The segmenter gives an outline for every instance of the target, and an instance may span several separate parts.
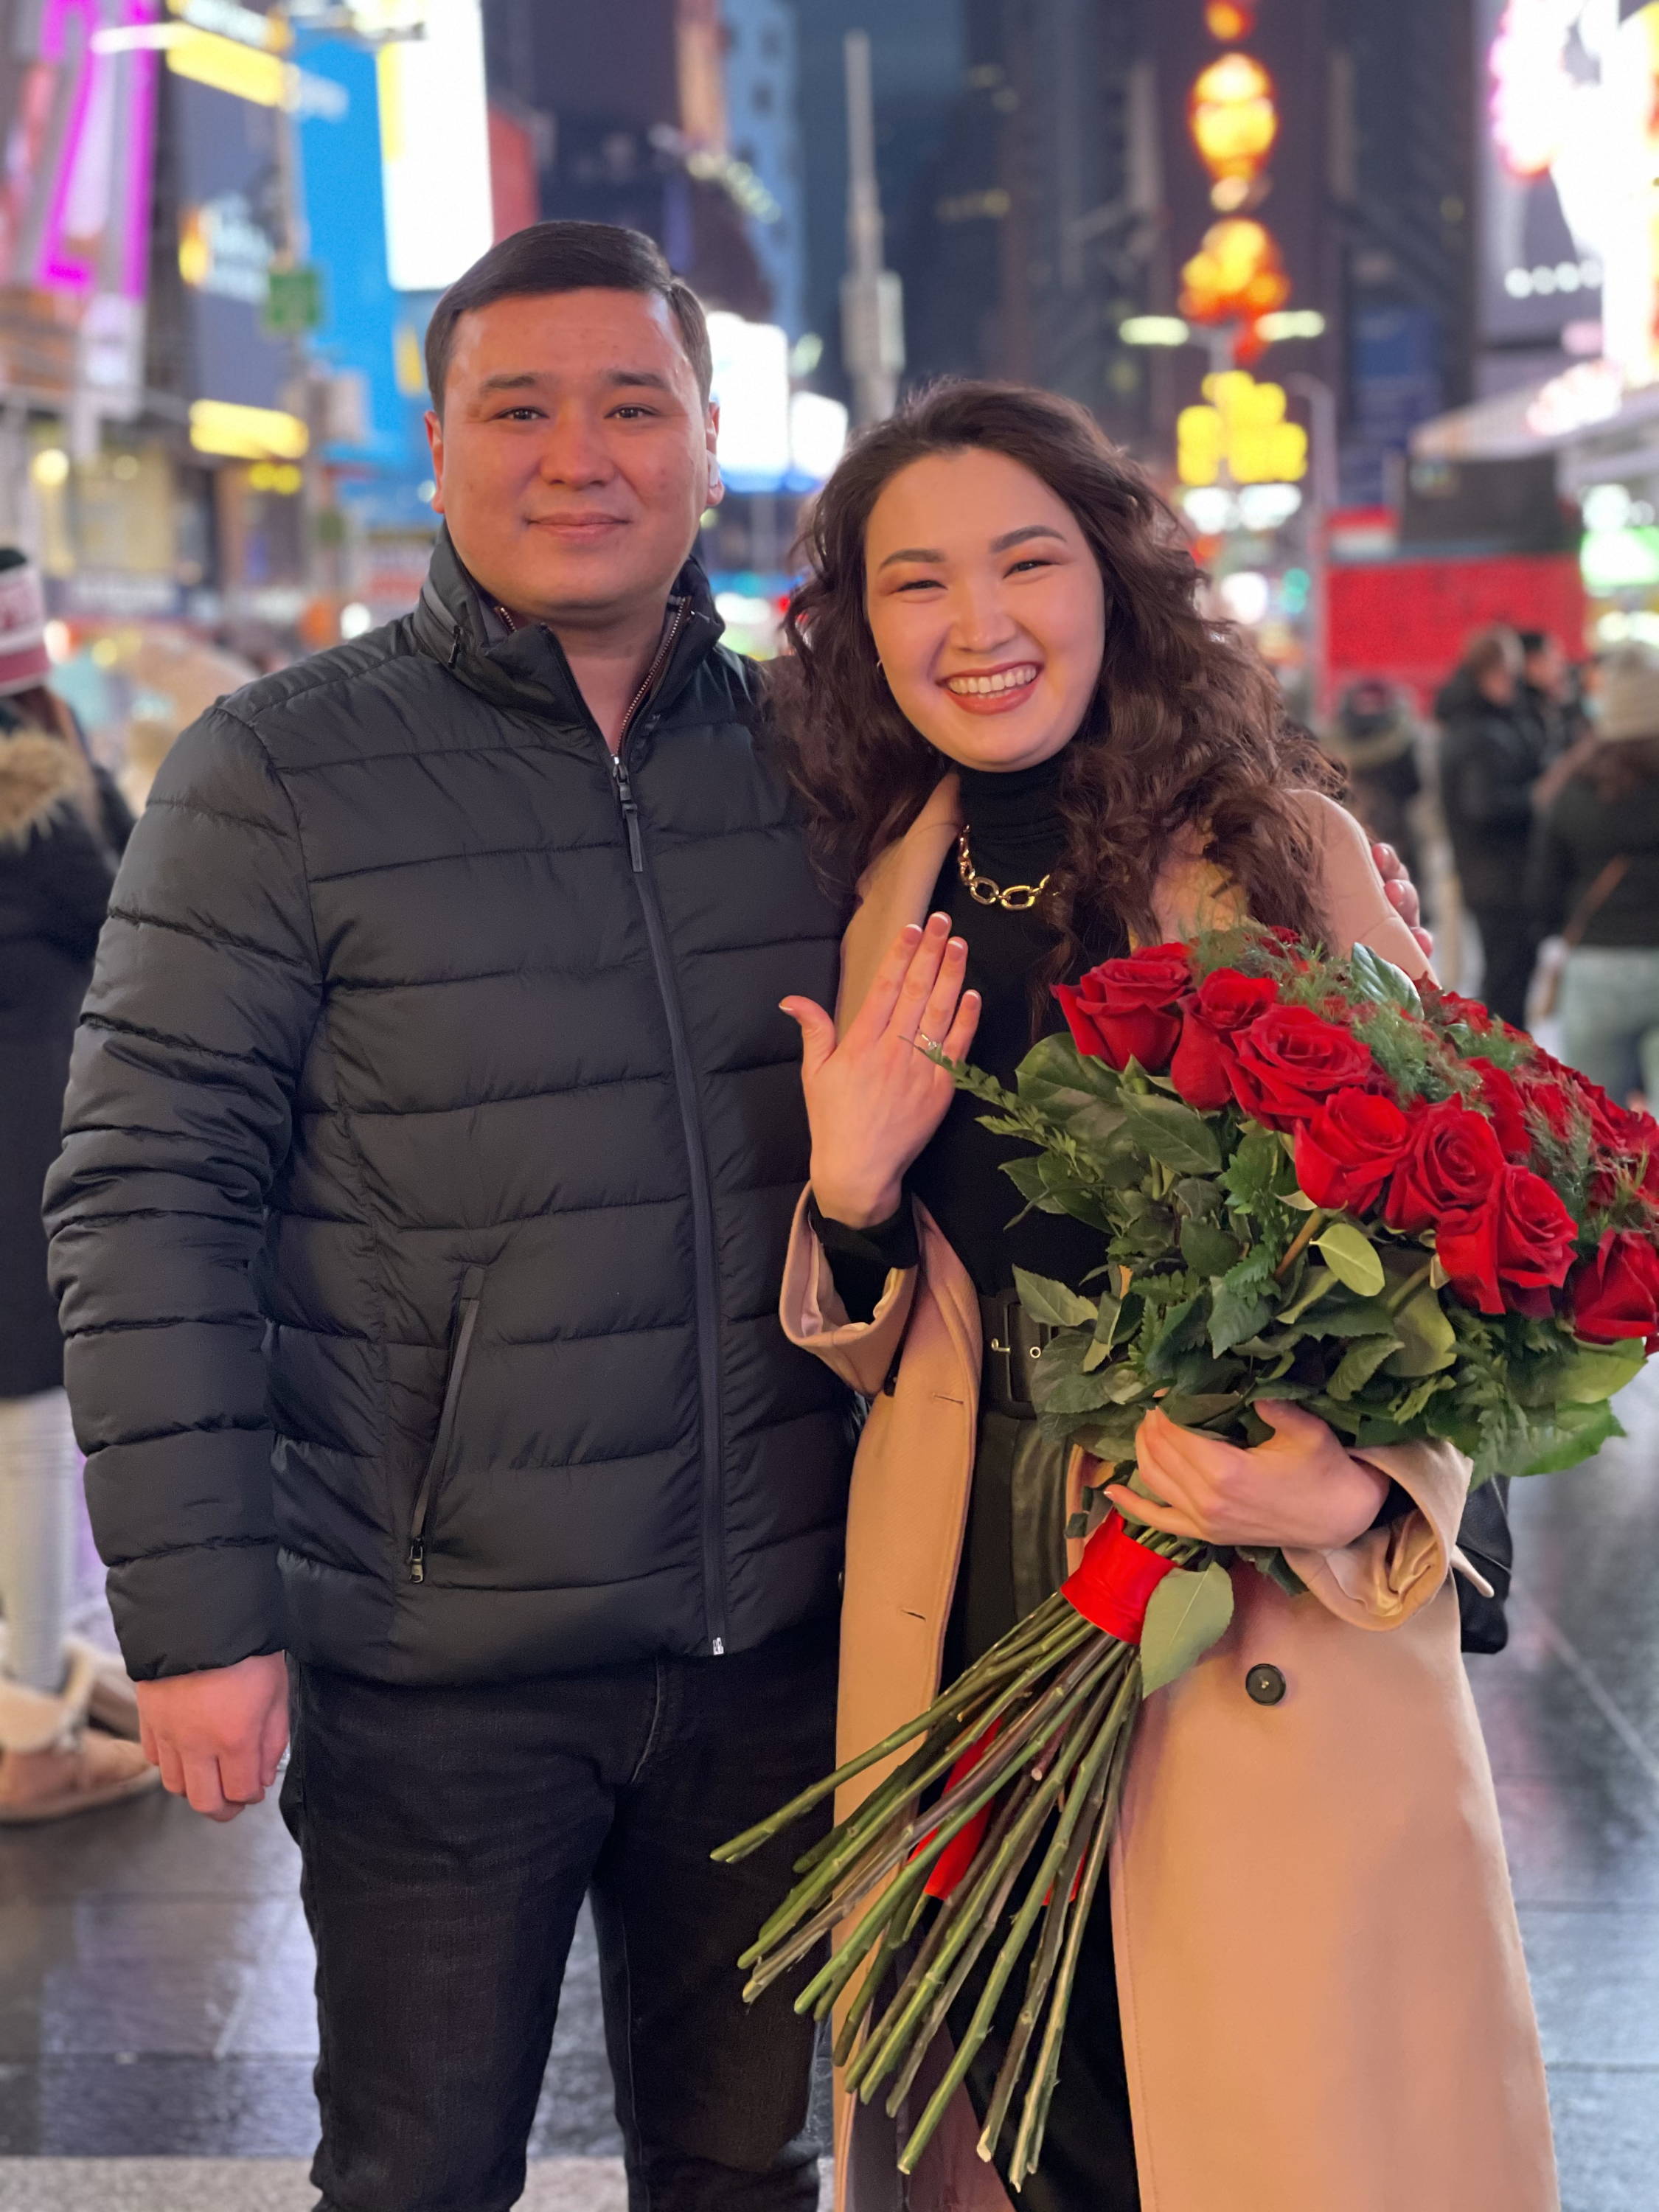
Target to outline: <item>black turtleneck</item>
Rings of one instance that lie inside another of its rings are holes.
[[[910,1170],[906,1188],[926,1205],[981,1293],[992,1295],[1012,1286],[1015,1265],[1075,1284],[1100,1261],[1099,1234],[1068,1217],[1032,1212],[1010,1228],[1024,1201],[1000,1167],[1007,1160],[1031,1156],[1029,1145],[992,1135],[979,1125],[983,1106],[958,1093],[939,1129]],[[968,947],[966,984],[981,994],[982,1012],[969,1058],[1007,1085],[1037,1037],[1064,1027],[1060,1008],[1046,991],[1033,992],[1033,980],[1054,949],[1054,933],[1042,902],[1023,912],[975,902],[962,878],[954,846],[938,878],[928,911],[945,911]],[[1036,884],[1058,864],[1066,834],[1057,805],[1059,757],[1032,768],[1007,773],[959,770],[961,800],[975,870],[1000,886]],[[907,1208],[893,1224],[858,1240],[833,1224],[824,1239],[848,1314],[869,1315],[886,1266],[911,1263]],[[1097,959],[1122,948],[1107,944],[1091,951]]]

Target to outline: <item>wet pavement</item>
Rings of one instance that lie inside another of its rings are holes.
[[[296,1900],[296,1858],[271,1803],[219,1830],[161,1796],[101,1816],[0,1838],[0,2212],[300,2212],[314,2203],[300,2166],[315,2139],[309,2076],[315,2045],[309,1946]],[[1552,2083],[1566,2212],[1652,2212],[1659,2198],[1659,1374],[1636,1384],[1620,1406],[1630,1434],[1587,1469],[1516,1490],[1517,1586],[1510,1650],[1470,1664],[1492,1752]],[[591,1929],[580,1932],[532,2143],[534,2212],[619,2212],[623,2203]]]

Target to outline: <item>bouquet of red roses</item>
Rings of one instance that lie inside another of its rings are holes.
[[[1037,2164],[1083,1928],[1103,1869],[1139,1700],[1185,1671],[1225,1630],[1233,1609],[1232,1553],[1126,1523],[1100,1493],[1134,1474],[1136,1430],[1149,1409],[1244,1445],[1267,1437],[1256,1400],[1299,1402],[1357,1447],[1444,1438],[1468,1455],[1474,1480],[1571,1468],[1619,1430],[1608,1401],[1659,1345],[1659,1124],[1627,1110],[1472,1001],[1413,984],[1365,948],[1335,960],[1284,933],[1247,927],[1109,961],[1060,993],[1071,1034],[1044,1039],[1023,1062],[1012,1093],[969,1066],[952,1069],[958,1085],[988,1104],[987,1127],[1034,1146],[1006,1169],[1029,1207],[1072,1215],[1099,1231],[1102,1265],[1075,1286],[1019,1272],[1022,1303],[1052,1329],[1033,1379],[1045,1429],[1093,1455],[1101,1476],[1071,1536],[1087,1540],[1080,1565],[1061,1589],[908,1725],[715,1856],[739,1858],[848,1780],[906,1753],[860,1807],[799,1864],[802,1879],[744,1956],[753,1996],[841,1928],[836,1950],[798,2000],[820,2014],[842,2001],[836,2050],[850,2087],[897,2111],[950,2008],[988,1944],[997,1948],[972,2024],[900,2157],[911,2171],[984,2038],[1004,1988],[1028,1951],[1024,1996],[980,2140],[988,2159],[1024,2087],[1010,2166],[1016,2188]],[[1303,1585],[1280,1553],[1250,1549],[1247,1561],[1295,1594]]]

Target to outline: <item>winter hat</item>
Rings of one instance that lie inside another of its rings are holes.
[[[1595,733],[1604,740],[1617,741],[1659,737],[1659,651],[1644,644],[1628,644],[1609,653],[1602,665]]]
[[[45,642],[46,604],[40,573],[16,548],[0,547],[0,698],[43,684],[51,675],[52,663]]]

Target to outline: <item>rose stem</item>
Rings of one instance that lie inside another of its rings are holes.
[[[1330,1217],[1324,1210],[1316,1209],[1309,1214],[1274,1270],[1274,1279],[1283,1281],[1296,1261]]]
[[[1024,2057],[1036,2027],[1079,1894],[1081,1868],[1097,1832],[1100,1816],[1106,1802],[1109,1783],[1103,1777],[1092,1792],[1056,1885],[1055,1896],[1046,1919],[1042,1941],[1032,1964],[1025,1995],[986,2117],[981,2142],[984,2155],[993,2155],[1024,2067]]]
[[[995,1699],[939,1749],[926,1745],[830,1834],[833,1852],[822,1856],[769,1918],[738,1963],[749,1966],[786,1935],[821,1898],[834,1892],[848,1871],[895,1821],[915,1835],[921,1833],[908,1808],[920,1792],[983,1735],[986,1725],[1024,1697],[1030,1702],[996,1745],[1000,1768],[1029,1736],[1030,1724],[1042,1712],[1052,1683],[1030,1696],[1036,1678],[1057,1662],[1046,1657]],[[978,1769],[959,1786],[977,1785]],[[1087,1638],[1073,1636],[1073,1647]]]
[[[864,1863],[849,1888],[833,1899],[755,1970],[745,1987],[745,2000],[751,2001],[839,1923],[885,1875],[914,1850],[894,1887],[894,1893],[909,1893],[924,1885],[934,1864],[957,1833],[1002,1789],[1007,1769],[1025,1756],[1031,1729],[1026,1729],[1018,1741],[998,1741],[995,1759],[988,1757],[957,1789],[908,1824],[886,1846]],[[888,1917],[889,1899],[866,1910],[834,1957],[795,2001],[797,2010],[805,2012],[826,1987],[841,1987]],[[1075,1663],[1041,1702],[1050,1733],[1090,1694],[1091,1682]]]
[[[889,2100],[888,2111],[895,2113],[908,2091],[931,2043],[944,2023],[975,1959],[994,1933],[1018,1869],[1012,1869],[993,1899],[975,1911],[982,1931],[967,1958],[961,1961],[948,1986],[939,1991],[919,2031],[910,2037],[911,2056],[896,2081]],[[1113,1699],[1109,1684],[1072,1732],[1077,1747],[1071,1764],[1088,1749],[1094,1731],[1105,1722]],[[1045,1893],[1052,1899],[1044,1913],[1064,1923],[1066,1914],[1056,1886],[1051,1883]],[[1068,1844],[1062,1869],[1067,1898],[1077,1853]],[[1081,1827],[1078,1802],[1071,1808],[1072,1820]],[[1081,1802],[1081,1810],[1086,1814],[1087,1802]],[[1065,1772],[1059,1777],[1063,1789]]]
[[[976,1874],[970,1874],[945,1903],[920,1956],[872,2033],[866,2051],[860,2053],[857,2080],[848,2077],[848,2093],[862,2090],[866,2100],[893,2065],[912,2050],[918,2063],[927,2045],[916,2044],[914,2029],[916,2010],[927,2002],[936,1963],[942,1971],[957,1959],[952,1990],[968,1972],[994,1930],[995,1919],[1030,1851],[1014,1853],[1012,1863],[1004,1866],[1002,1845],[1038,1792],[1039,1784],[1023,1777],[987,1838],[985,1867]]]
[[[957,1706],[969,1707],[980,1690],[974,1679],[984,1669],[983,1681],[988,1687],[1002,1681],[1013,1661],[991,1667],[1005,1647],[999,1645],[926,1711],[805,1791],[762,1822],[718,1848],[710,1855],[717,1863],[732,1863],[756,1850],[846,1783],[918,1737],[955,1721]],[[1020,1658],[1019,1671],[1027,1674],[1050,1646],[1063,1648],[1074,1638],[1078,1616],[1063,1600],[1051,1600],[1040,1611],[1051,1615],[1041,1637],[1030,1638],[1031,1650]]]
[[[899,2171],[910,2174],[942,2118],[987,2034],[1002,1991],[1029,1937],[1097,1771],[1115,1749],[1116,1737],[1109,1722],[1089,1747],[1080,1767],[1072,1807],[1060,1814],[1054,1838],[1030,1886],[981,1995],[968,2032],[899,2158]],[[1114,1702],[1114,1711],[1126,1700],[1121,1690]]]
[[[1011,2176],[1017,2190],[1037,2163],[1060,2063],[1061,2044],[1085,1929],[1094,1903],[1116,1824],[1133,1737],[1132,1726],[1123,1730],[1115,1750],[1109,1771],[1107,1801],[1085,1867],[1076,1911],[1067,1936],[1038,2059],[1037,2079],[1028,2099],[1011,2166]],[[1136,1664],[1123,1688],[1130,1697],[1139,1692],[1139,1668]]]

